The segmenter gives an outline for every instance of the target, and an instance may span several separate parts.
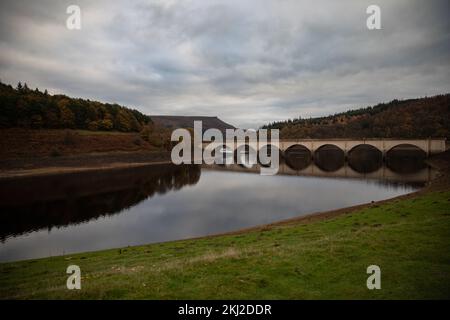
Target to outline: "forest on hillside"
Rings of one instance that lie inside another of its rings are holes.
[[[280,138],[417,138],[440,137],[450,138],[450,94],[406,100],[394,100],[388,103],[382,103],[375,106],[358,109],[323,117],[304,119],[300,117],[296,119],[290,119],[286,121],[274,122],[262,127],[266,129],[280,129]]]
[[[0,82],[0,128],[59,129],[81,129],[97,131],[141,132],[143,139],[152,141],[156,144],[166,144],[159,141],[166,141],[170,135],[170,130],[153,122],[151,118],[138,111],[115,104],[103,103],[86,99],[74,98],[63,95],[50,95],[47,90],[31,89],[26,84],[18,83],[16,88]],[[324,117],[311,118],[305,119],[300,117],[295,119],[271,123],[262,127],[266,129],[280,129],[280,138],[407,138],[450,137],[450,94],[431,97],[403,100],[394,100],[388,103],[381,103],[375,106],[351,110]]]
[[[19,82],[16,88],[0,82],[0,128],[9,128],[16,127],[36,129],[44,128],[49,129],[83,129],[95,131],[99,130],[106,131],[139,132],[145,125],[151,122],[150,118],[136,110],[131,109],[115,104],[104,103],[83,99],[73,98],[63,95],[52,95],[48,94],[47,89],[43,92],[38,89],[31,89],[25,84]]]

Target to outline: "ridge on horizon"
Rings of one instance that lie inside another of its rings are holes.
[[[149,115],[150,119],[156,124],[168,128],[175,128],[179,127],[188,128],[193,128],[194,120],[201,120],[202,122],[203,130],[206,130],[210,128],[215,128],[224,131],[227,129],[236,129],[236,127],[222,120],[217,116],[187,116],[165,115]]]

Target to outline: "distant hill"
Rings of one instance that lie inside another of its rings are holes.
[[[227,129],[235,129],[235,127],[221,120],[217,117],[199,116],[168,116],[159,115],[155,116],[149,116],[153,123],[162,127],[171,129],[178,128],[194,128],[194,121],[202,121],[203,130],[214,128],[221,130],[223,133]]]
[[[388,103],[382,103],[372,107],[361,108],[324,117],[304,119],[300,118],[271,123],[262,127],[270,129],[280,129],[280,138],[362,138],[366,137],[383,138],[414,138],[445,137],[450,140],[450,94],[431,97],[403,100],[394,100]]]

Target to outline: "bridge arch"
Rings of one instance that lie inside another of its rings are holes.
[[[341,154],[345,155],[345,153],[343,149],[336,145],[331,143],[325,143],[321,145],[316,149],[314,151],[314,157],[321,152],[325,152],[329,153],[334,152],[343,153]]]
[[[422,156],[426,157],[427,155],[427,150],[416,144],[412,143],[402,143],[391,146],[390,147],[390,148],[386,150],[386,154],[387,156],[392,155],[393,152],[402,152],[406,154],[411,154],[415,153],[416,155],[419,154]]]
[[[423,149],[413,144],[404,143],[393,147],[388,150],[386,154],[386,164],[388,168],[395,172],[406,174],[410,174],[426,167],[425,161],[427,154]]]
[[[378,151],[381,156],[382,154],[382,150],[381,150],[377,147],[371,144],[365,143],[360,143],[362,144],[358,144],[350,148],[347,153],[348,153],[349,156],[352,152],[362,152],[366,151],[369,152],[378,153]]]
[[[314,162],[320,169],[324,171],[331,172],[335,171],[344,166],[345,160],[345,154],[344,150],[333,144],[322,144],[314,153]]]
[[[312,156],[311,150],[305,146],[301,144],[292,144],[286,149],[284,151],[285,156],[290,153],[293,154],[299,154]]]
[[[383,161],[383,154],[381,150],[374,146],[369,144],[359,144],[350,149],[347,154],[347,160],[350,167],[357,172],[362,174],[366,173],[370,173],[375,171],[379,169],[382,165]]]
[[[309,166],[312,161],[312,153],[310,149],[303,145],[299,144],[293,144],[284,151],[284,159],[287,166],[294,170],[298,171],[304,169]]]

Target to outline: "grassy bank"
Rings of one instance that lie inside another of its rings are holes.
[[[436,191],[423,192],[413,196],[373,205],[348,212],[332,218],[307,223],[300,221],[263,228],[238,234],[134,247],[12,263],[0,264],[0,298],[92,298],[96,299],[125,298],[129,299],[140,298],[162,299],[171,298],[253,298],[276,299],[357,298],[367,299],[378,298],[450,298],[450,191],[446,188]],[[77,291],[66,290],[66,267],[71,264],[79,265],[82,272],[82,289]],[[373,264],[380,265],[382,290],[367,290],[366,285],[366,267]]]

